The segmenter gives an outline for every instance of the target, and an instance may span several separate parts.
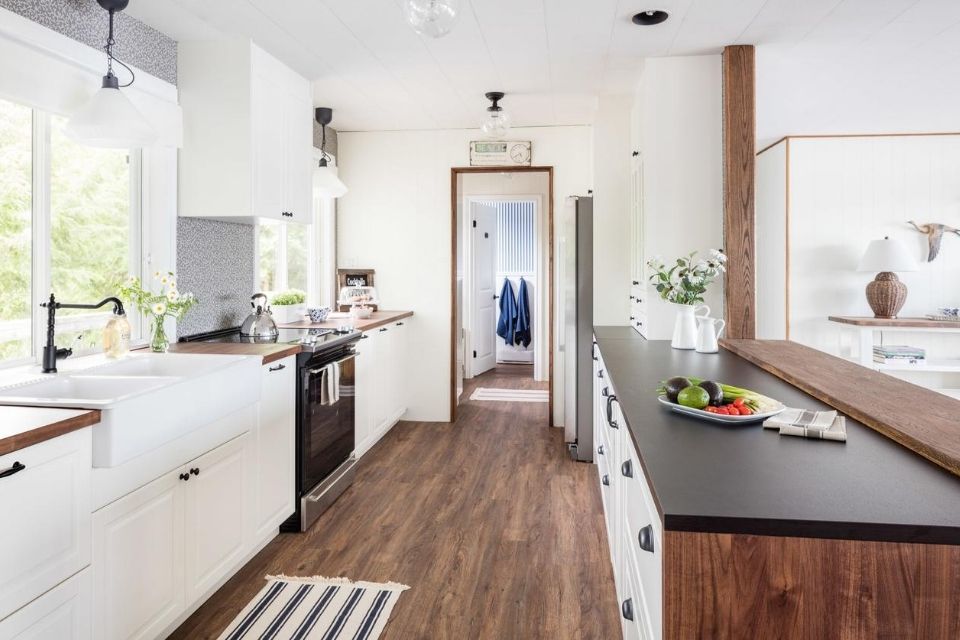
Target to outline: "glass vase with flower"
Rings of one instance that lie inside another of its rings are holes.
[[[169,341],[165,332],[164,322],[167,317],[179,319],[199,301],[192,293],[180,293],[174,272],[159,272],[154,273],[154,279],[159,285],[159,290],[155,292],[145,288],[138,277],[131,275],[119,288],[120,296],[131,305],[136,307],[151,323],[149,347],[153,352],[164,353],[169,349]]]

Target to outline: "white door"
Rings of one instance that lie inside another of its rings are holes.
[[[94,608],[93,637],[102,640],[152,639],[158,637],[184,610],[184,543],[183,498],[185,481],[179,477],[185,470],[177,469],[93,513],[93,540]]]
[[[477,202],[470,202],[471,226],[472,263],[471,279],[473,319],[471,334],[471,376],[475,376],[493,368],[496,363],[496,328],[498,303],[496,285],[497,233],[497,210],[493,205]]]
[[[249,468],[248,451],[248,435],[244,434],[190,462],[184,468],[189,476],[185,489],[185,565],[187,600],[191,603],[200,597],[240,560],[246,549],[248,522],[247,517],[247,472]]]
[[[276,533],[279,525],[295,511],[295,441],[296,367],[295,356],[289,356],[281,361],[263,366],[261,396],[255,446],[257,478],[253,490],[256,496],[255,535],[257,541]]]

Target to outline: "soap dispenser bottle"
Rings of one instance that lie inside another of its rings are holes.
[[[107,323],[103,333],[104,344],[104,348],[106,356],[114,359],[124,357],[130,350],[130,344],[131,328],[125,312],[113,315]]]

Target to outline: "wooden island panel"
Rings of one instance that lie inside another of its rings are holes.
[[[943,640],[960,638],[960,550],[959,546],[666,531],[664,546],[664,637],[668,639],[709,638],[716,640],[736,638],[773,638],[874,640],[900,638]]]
[[[809,394],[960,477],[960,405],[955,399],[795,342],[778,340],[721,340],[721,346]]]

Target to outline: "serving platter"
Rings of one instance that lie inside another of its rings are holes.
[[[770,411],[743,416],[743,415],[736,416],[717,414],[706,411],[685,406],[671,402],[665,395],[660,395],[657,400],[663,405],[675,412],[712,422],[724,424],[748,424],[762,421],[772,416],[779,414],[786,408],[782,403],[778,403],[778,408]]]

